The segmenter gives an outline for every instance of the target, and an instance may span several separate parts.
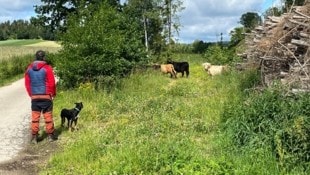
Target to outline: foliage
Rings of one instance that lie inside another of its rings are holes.
[[[181,53],[185,54],[192,53],[193,48],[192,44],[184,44],[180,43],[176,43],[172,45],[171,44],[171,49],[172,53]]]
[[[79,14],[80,11],[93,5],[96,6],[100,6],[100,5],[102,1],[96,0],[95,1],[91,0],[63,0],[59,1],[53,0],[41,0],[41,1],[40,5],[35,5],[35,12],[38,14],[36,18],[33,17],[32,20],[34,22],[39,26],[43,27],[47,30],[45,31],[50,31],[53,33],[61,32],[65,32],[67,29],[68,20],[69,16],[75,14]],[[104,0],[114,6],[120,5],[118,0]]]
[[[232,47],[237,46],[239,43],[245,39],[244,31],[244,27],[237,27],[233,29],[230,33],[231,37],[230,41],[230,45],[229,43],[230,47]]]
[[[139,39],[140,34],[136,24],[136,23],[117,11],[115,8],[105,3],[102,3],[97,12],[94,12],[89,8],[82,12],[83,19],[79,16],[74,16],[70,19],[68,31],[63,36],[63,47],[64,47],[59,56],[59,75],[65,82],[64,86],[69,87],[74,87],[83,82],[96,82],[97,86],[105,85],[109,84],[111,80],[128,75],[134,66],[145,58],[144,51],[141,41]]]
[[[238,60],[239,59],[233,52],[233,50],[229,50],[228,48],[224,47],[223,48],[218,45],[213,45],[209,47],[208,47],[207,51],[203,54],[204,59],[205,57],[205,62],[208,62],[215,65],[220,64],[228,64]]]
[[[206,43],[200,40],[195,40],[192,44],[193,49],[192,51],[193,53],[197,53],[201,54],[205,52],[208,48],[208,47],[212,45],[212,43]]]
[[[131,19],[137,21],[140,26],[139,29],[141,32],[141,38],[145,46],[146,50],[153,54],[159,55],[163,52],[167,51],[167,49],[172,49],[174,42],[172,38],[178,34],[180,27],[179,16],[176,14],[185,8],[182,7],[182,0],[129,0],[124,6],[123,11],[126,15],[130,16]]]
[[[42,28],[38,27],[37,27],[32,23],[26,20],[13,20],[12,22],[8,21],[7,21],[0,23],[0,40],[17,39],[37,39],[41,37],[42,35]]]
[[[279,8],[275,7],[271,7],[269,8],[265,11],[263,15],[265,19],[266,18],[269,16],[279,16],[283,14],[283,11]]]
[[[123,13],[127,14],[131,19],[136,21],[139,25],[139,30],[141,30],[141,39],[143,42],[145,46],[146,50],[153,54],[160,54],[160,53],[165,45],[164,37],[161,35],[163,29],[162,25],[163,25],[162,21],[160,17],[160,13],[159,9],[161,9],[158,5],[159,3],[152,0],[129,0],[127,4],[125,5],[123,9]]]
[[[254,29],[257,25],[261,24],[262,20],[260,16],[255,12],[249,12],[242,14],[242,15],[240,19],[240,24],[241,24],[245,27],[246,31],[246,32],[250,32],[250,30]]]
[[[297,167],[306,168],[308,164],[310,155],[310,145],[308,141],[310,137],[309,133],[310,129],[309,121],[309,101],[310,97],[308,93],[302,94],[296,94],[286,95],[281,87],[276,86],[259,93],[252,93],[234,105],[228,105],[225,110],[225,114],[222,119],[227,132],[231,134],[233,142],[239,147],[249,147],[254,150],[264,147],[271,148],[272,154],[275,155],[279,163],[285,171],[289,171]]]
[[[163,31],[164,37],[169,45],[173,43],[173,37],[174,35],[178,35],[178,33],[180,29],[179,16],[177,15],[176,14],[184,9],[183,5],[182,7],[183,1],[181,0],[162,0],[160,3],[162,8],[161,15],[161,16],[163,23]]]
[[[304,5],[305,1],[306,0],[284,0],[284,2],[283,11],[286,12],[290,11],[290,9],[292,5],[296,6],[300,6]]]

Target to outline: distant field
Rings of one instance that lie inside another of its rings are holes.
[[[54,41],[39,40],[37,39],[35,40],[12,40],[0,41],[0,47],[5,46],[37,46],[54,47],[61,47],[61,45]]]
[[[5,41],[0,41],[0,60],[3,59],[8,59],[15,56],[25,55],[29,54],[33,54],[38,50],[43,50],[47,52],[53,53],[59,51],[61,47],[61,45],[54,41],[36,40],[9,40]]]

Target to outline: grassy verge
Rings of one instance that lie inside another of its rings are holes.
[[[50,161],[41,174],[192,174],[219,173],[223,171],[229,173],[233,171],[232,165],[221,160],[221,152],[216,145],[218,134],[218,124],[225,104],[231,100],[239,97],[238,82],[235,75],[229,74],[212,78],[208,77],[201,66],[201,60],[191,61],[191,73],[189,78],[179,78],[175,80],[152,70],[142,74],[133,75],[129,78],[122,81],[112,93],[93,91],[91,84],[81,85],[80,89],[60,92],[55,102],[55,116],[59,116],[60,108],[73,106],[73,102],[83,101],[85,108],[81,111],[80,124],[80,130],[76,132],[61,132],[59,144],[63,146],[63,150],[51,157]],[[56,125],[59,126],[60,120],[56,117]]]

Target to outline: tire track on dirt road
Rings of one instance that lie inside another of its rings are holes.
[[[23,150],[28,142],[29,136],[29,130],[30,114],[31,110],[30,108],[31,102],[29,96],[28,96],[24,86],[24,78],[9,85],[0,88],[0,164],[4,163],[13,159],[19,154],[19,152]],[[1,175],[1,168],[0,173]]]

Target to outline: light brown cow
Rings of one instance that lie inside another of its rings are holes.
[[[202,64],[203,67],[205,71],[208,71],[209,67],[211,67],[211,63],[206,62]]]
[[[224,65],[211,65],[211,66],[208,70],[208,74],[212,76],[216,75],[221,74],[226,71],[228,67],[226,66],[228,65],[222,66]]]
[[[176,78],[176,72],[173,65],[171,64],[161,64],[160,66],[161,68],[161,72],[167,74],[169,73],[171,78],[174,78],[172,77]]]
[[[207,71],[209,75],[213,76],[216,75],[222,74],[223,72],[227,71],[228,67],[227,65],[212,65],[209,63],[205,63],[201,64],[204,66],[205,71]]]

